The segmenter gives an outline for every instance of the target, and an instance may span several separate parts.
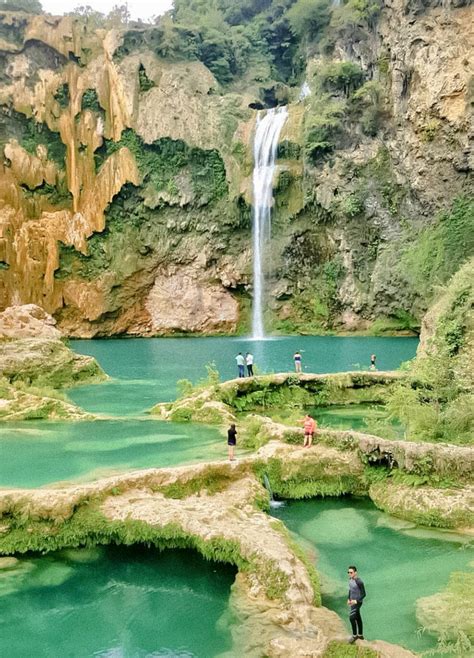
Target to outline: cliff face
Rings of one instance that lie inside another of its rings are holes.
[[[250,212],[251,144],[257,86],[244,80],[222,87],[202,61],[163,57],[163,35],[150,28],[94,29],[77,19],[4,12],[0,14],[0,144],[4,154],[0,180],[0,306],[35,302],[54,315],[63,333],[80,337],[123,333],[149,335],[176,331],[231,332],[244,325],[251,292],[251,235]],[[473,7],[387,0],[374,28],[332,11],[329,54],[307,56],[307,78],[313,93],[302,102],[297,100],[297,90],[286,88],[291,114],[282,134],[269,271],[268,325],[283,331],[311,331],[332,326],[363,326],[383,316],[396,328],[407,326],[424,311],[430,292],[423,269],[410,278],[411,266],[426,241],[425,227],[433,226],[442,248],[452,239],[435,217],[441,211],[449,212],[454,198],[458,196],[457,229],[473,221],[472,205],[466,199],[470,183],[469,138],[472,98],[472,63],[467,55],[473,44]],[[451,260],[454,267],[473,246],[467,243]]]

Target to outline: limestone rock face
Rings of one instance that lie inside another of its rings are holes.
[[[0,314],[0,339],[5,338],[15,339],[24,338],[50,338],[59,339],[62,333],[56,328],[56,321],[51,315],[47,313],[40,307],[34,304],[28,304],[26,305],[9,307]]]
[[[178,331],[233,332],[251,298],[251,147],[256,114],[248,107],[255,99],[255,81],[247,85],[245,76],[224,89],[201,61],[160,58],[139,29],[90,29],[77,19],[1,12],[3,76],[0,82],[0,147],[4,156],[0,169],[0,307],[36,303],[54,316],[64,335],[89,337],[119,334],[150,335]],[[409,285],[397,266],[404,246],[421,227],[431,224],[456,196],[469,195],[472,186],[471,113],[472,40],[473,6],[461,0],[453,3],[386,0],[374,28],[361,33],[361,27],[335,36],[332,62],[360,66],[370,93],[376,97],[380,126],[363,126],[358,115],[368,98],[347,98],[336,90],[321,102],[336,104],[331,126],[339,123],[343,105],[345,114],[330,154],[311,164],[305,154],[313,115],[322,120],[322,107],[311,108],[311,97],[296,102],[296,89],[291,89],[288,120],[282,132],[275,186],[271,253],[268,260],[268,314],[277,330],[310,333],[330,327],[364,328],[377,317],[423,316],[428,299]],[[307,75],[312,86],[326,61],[318,57],[307,62]],[[300,309],[315,309],[310,322]]]
[[[146,307],[150,316],[150,332],[154,334],[182,331],[206,333],[223,332],[232,333],[235,329],[238,319],[238,305],[235,299],[221,285],[201,282],[188,273],[180,271],[172,275],[163,274],[157,277],[146,301]]]

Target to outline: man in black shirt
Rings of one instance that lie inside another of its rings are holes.
[[[363,582],[359,577],[358,579],[357,569],[354,565],[348,566],[349,584],[349,590],[347,603],[350,607],[349,619],[352,627],[352,635],[349,639],[349,643],[353,643],[358,639],[364,639],[363,634],[363,624],[360,612],[363,600],[366,595],[365,587]]]

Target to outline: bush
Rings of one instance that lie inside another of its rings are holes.
[[[335,62],[328,65],[319,72],[318,76],[321,87],[328,92],[343,92],[346,97],[348,97],[363,84],[364,78],[364,71],[356,64],[350,61],[343,62]]]
[[[41,3],[37,0],[0,0],[0,10],[13,11],[22,11],[27,13],[38,14],[43,14],[43,9]]]
[[[297,0],[290,8],[286,14],[291,29],[294,35],[300,39],[315,39],[325,28],[328,24],[330,19],[330,2],[327,0]]]

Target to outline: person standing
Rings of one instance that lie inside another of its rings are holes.
[[[236,436],[237,432],[235,424],[231,424],[228,430],[228,441],[227,439],[228,447],[228,453],[229,461],[235,461],[234,455],[234,451],[236,444]]]
[[[238,369],[238,377],[240,378],[245,377],[245,359],[241,352],[240,351],[236,357],[235,356]]]
[[[376,368],[376,358],[377,358],[375,354],[372,354],[370,358],[370,368],[371,370],[375,370]]]
[[[295,368],[296,373],[301,373],[302,369],[302,359],[301,355],[299,351],[296,351],[293,358],[294,358],[294,362]]]
[[[349,583],[349,590],[347,604],[350,607],[349,618],[352,630],[352,635],[349,639],[349,643],[353,643],[359,639],[364,639],[363,632],[363,624],[360,612],[361,607],[366,594],[364,583],[358,576],[357,570],[356,566],[352,565],[348,567]]]
[[[247,373],[249,377],[253,377],[254,375],[253,370],[253,366],[254,358],[252,354],[248,352],[246,354],[246,361]]]
[[[313,440],[315,429],[316,431],[317,424],[315,420],[311,415],[307,414],[302,421],[304,429],[304,440],[303,447],[311,447]]]

